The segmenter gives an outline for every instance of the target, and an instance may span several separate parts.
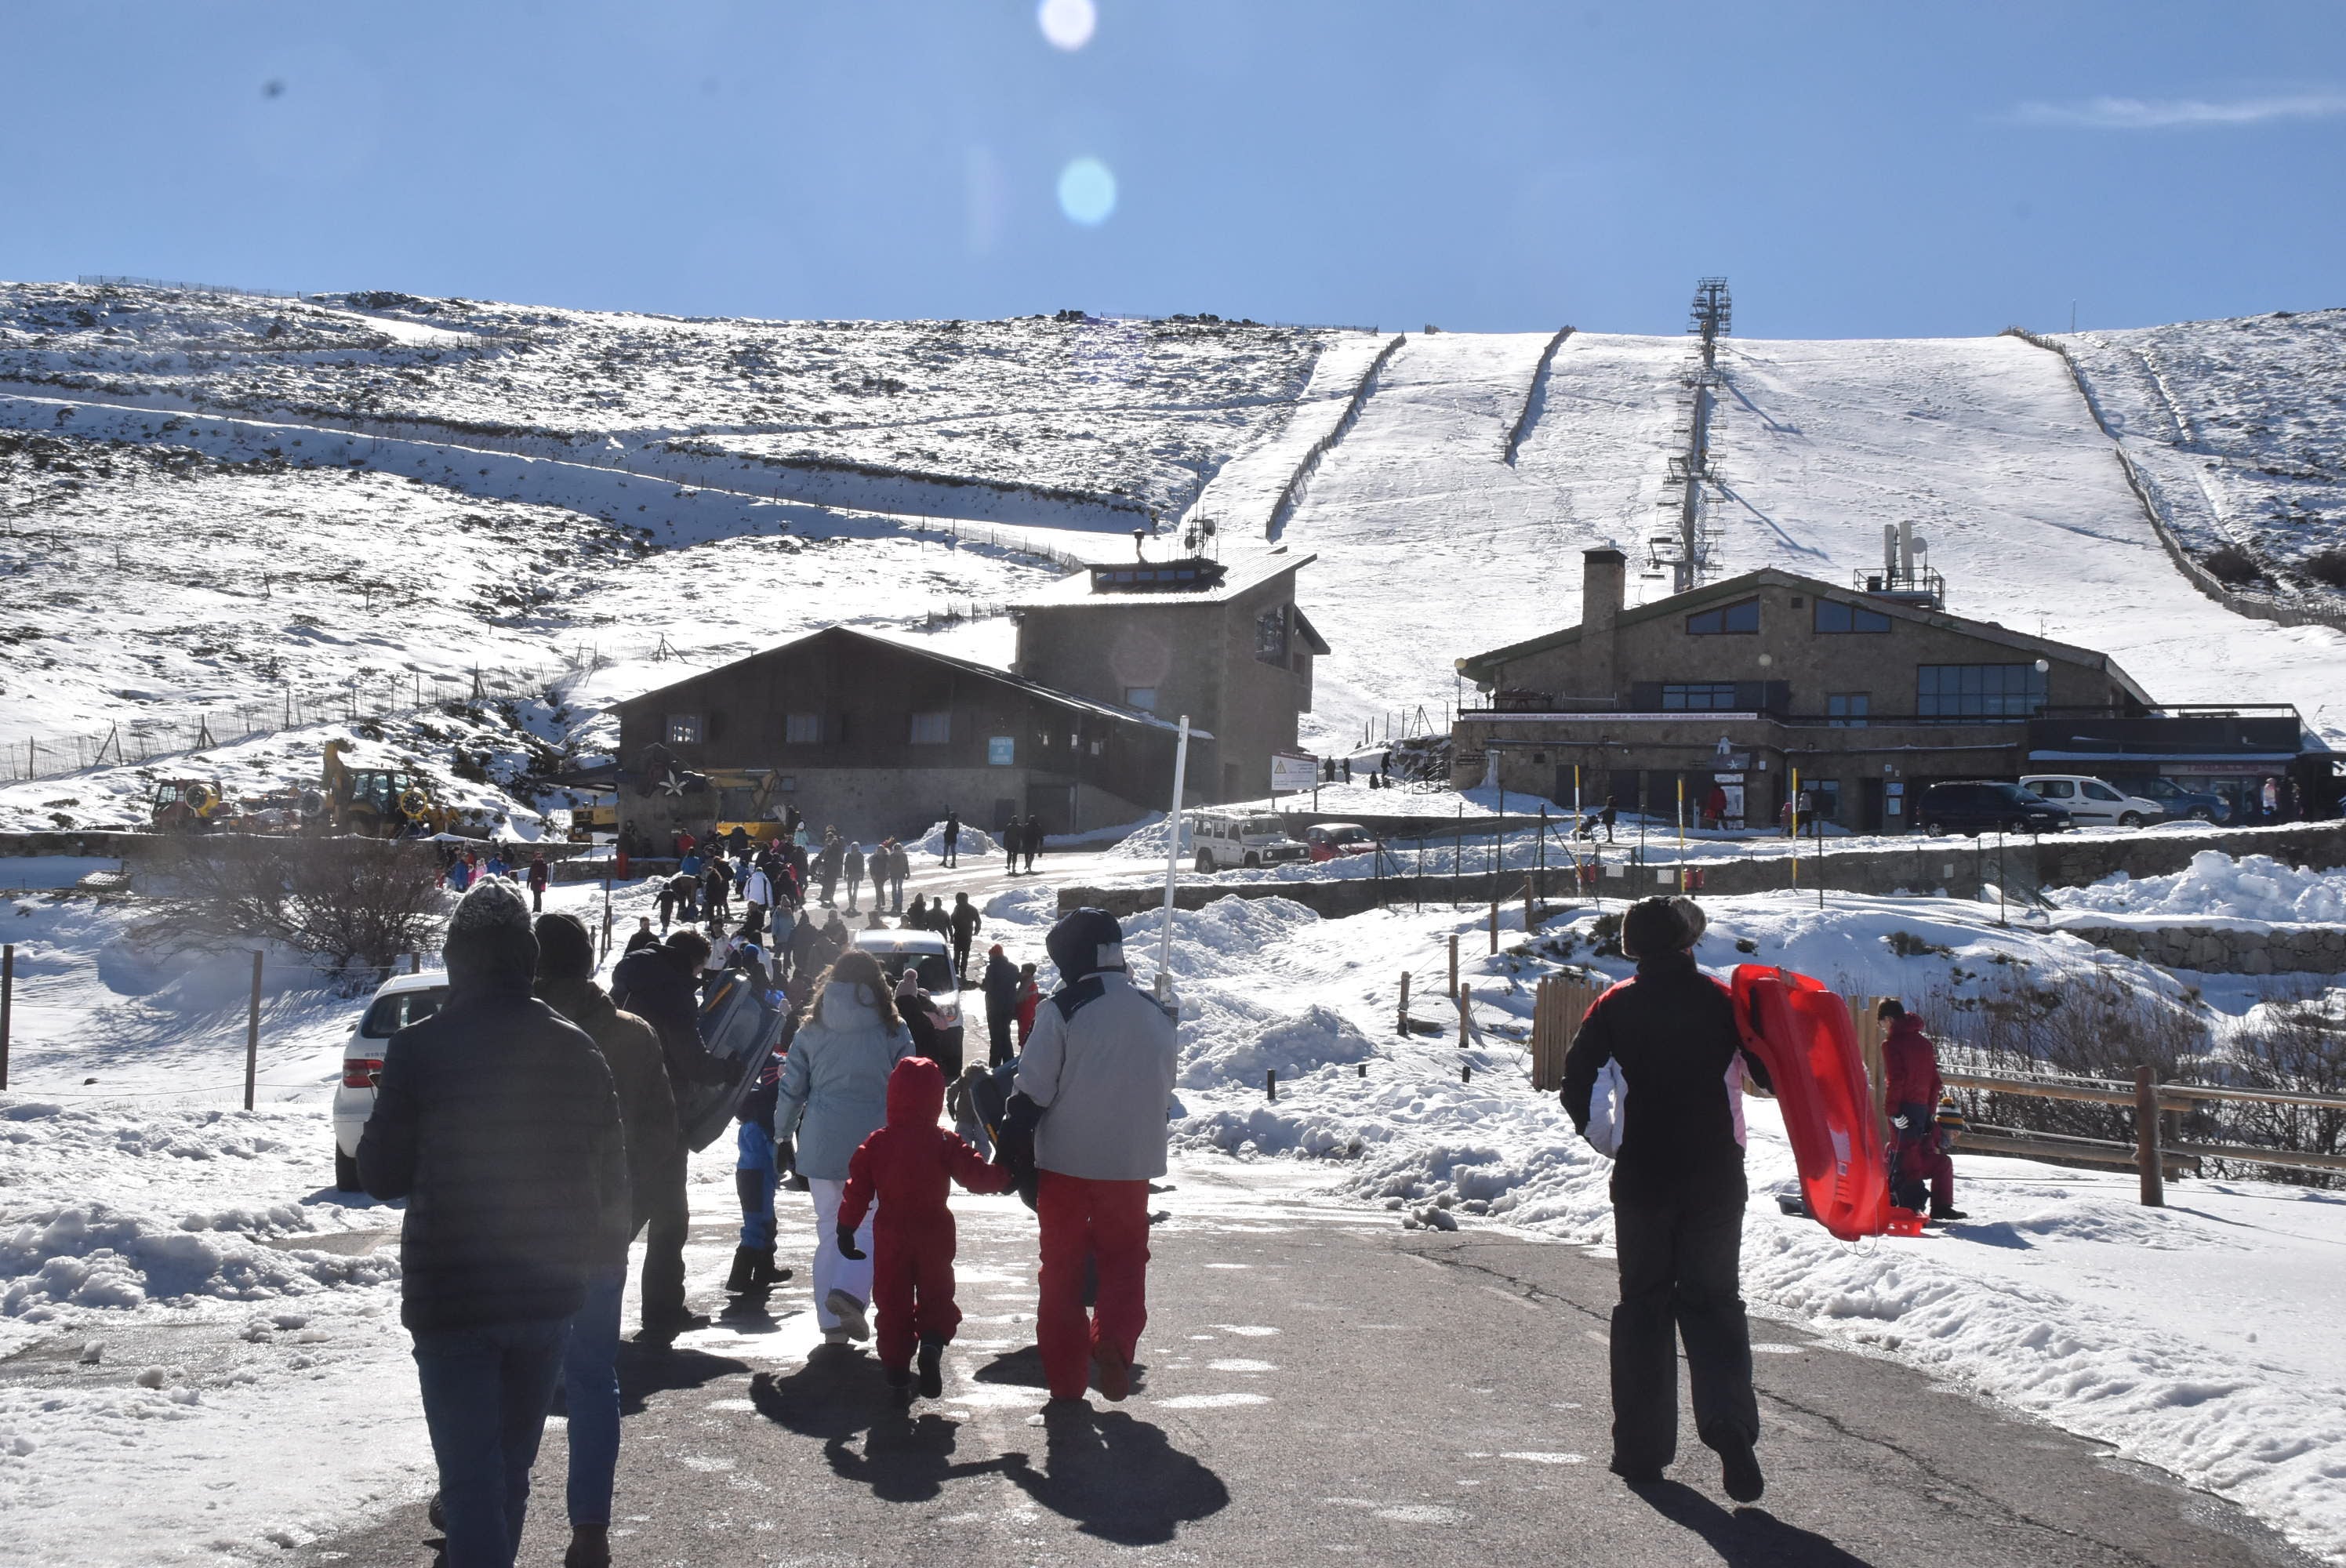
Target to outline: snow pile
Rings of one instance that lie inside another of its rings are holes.
[[[959,828],[955,852],[957,860],[964,857],[985,857],[1001,853],[1001,845],[983,830],[964,822]],[[910,842],[906,848],[942,859],[945,842],[945,823],[941,820],[918,839]]]
[[[2310,871],[2259,854],[2236,858],[2213,850],[2198,851],[2184,872],[2134,880],[2122,871],[2087,887],[2056,891],[2051,895],[2065,907],[2132,916],[2166,915],[2223,917],[2275,923],[2334,924],[2346,920],[2346,870]]]
[[[8,1212],[14,1228],[0,1237],[0,1316],[39,1324],[56,1320],[66,1308],[138,1308],[151,1300],[185,1307],[201,1296],[249,1302],[304,1295],[321,1289],[377,1284],[398,1276],[396,1255],[376,1253],[357,1258],[261,1247],[243,1233],[247,1227],[307,1229],[306,1216],[286,1206],[183,1216],[170,1227],[153,1217],[122,1212],[103,1201]]]

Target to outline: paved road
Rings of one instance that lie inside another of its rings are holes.
[[[1759,1508],[1727,1504],[1708,1452],[1688,1443],[1668,1483],[1638,1493],[1608,1473],[1604,1337],[1612,1291],[1611,1268],[1568,1247],[1494,1231],[1404,1232],[1390,1216],[1307,1196],[1296,1166],[1199,1159],[1178,1166],[1158,1237],[1144,1386],[1128,1403],[1046,1424],[1031,1337],[1033,1227],[1014,1199],[963,1201],[963,1337],[948,1359],[947,1400],[893,1408],[868,1354],[814,1346],[801,1276],[762,1315],[690,1336],[672,1355],[631,1357],[615,1555],[621,1564],[1076,1564],[1139,1558],[1211,1563],[1603,1562],[1612,1568],[1691,1563],[2075,1568],[2311,1566],[2235,1510],[2076,1439],[1936,1388],[1898,1364],[1835,1349],[1779,1324],[1755,1324],[1770,1492]],[[358,1532],[286,1555],[291,1563],[410,1566],[434,1561],[421,1507],[405,1508]],[[550,1432],[523,1562],[558,1563],[563,1441]],[[701,1184],[694,1278],[709,1282],[729,1246],[717,1183]],[[801,1198],[786,1220],[786,1242],[811,1240]]]

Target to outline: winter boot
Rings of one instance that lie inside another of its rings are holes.
[[[572,1537],[562,1560],[563,1568],[609,1568],[611,1561],[607,1535],[607,1525],[573,1525]]]
[[[844,1289],[835,1288],[829,1293],[825,1304],[830,1312],[838,1321],[839,1329],[853,1339],[860,1341],[870,1339],[871,1331],[866,1315],[866,1304]]]
[[[1967,1213],[1947,1204],[1934,1203],[1930,1207],[1929,1217],[1933,1221],[1961,1221],[1968,1218]]]
[[[1722,1471],[1722,1488],[1732,1501],[1747,1504],[1758,1502],[1764,1493],[1764,1479],[1751,1444],[1746,1441],[1735,1441],[1719,1449]]]
[[[759,1253],[749,1247],[738,1247],[724,1288],[727,1293],[737,1296],[748,1294],[758,1288]],[[770,1265],[771,1254],[770,1250],[764,1257]]]
[[[770,1246],[754,1253],[755,1262],[754,1287],[760,1289],[769,1289],[793,1278],[793,1270],[788,1267],[776,1267],[775,1248]]]
[[[891,1365],[884,1368],[884,1379],[891,1394],[899,1400],[909,1401],[913,1394],[913,1372],[910,1366]]]
[[[942,1398],[943,1391],[941,1359],[945,1341],[940,1339],[931,1338],[921,1340],[918,1352],[918,1389],[922,1397],[933,1400]]]
[[[1104,1398],[1112,1402],[1122,1402],[1130,1392],[1128,1363],[1113,1347],[1103,1344],[1095,1346],[1092,1358],[1098,1389]]]

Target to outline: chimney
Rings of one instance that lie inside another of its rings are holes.
[[[1617,694],[1615,647],[1616,626],[1626,598],[1626,557],[1622,551],[1607,546],[1585,551],[1582,616],[1582,695],[1602,699],[1611,699]]]

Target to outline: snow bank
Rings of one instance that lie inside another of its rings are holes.
[[[990,856],[1002,852],[999,843],[984,832],[964,822],[959,829],[955,858],[970,856]],[[920,838],[906,847],[939,858],[944,855],[945,826],[941,820]]]
[[[2346,870],[2310,871],[2259,854],[2236,858],[2210,849],[2195,854],[2188,869],[2178,873],[2135,880],[2121,871],[2087,887],[2055,891],[2051,897],[2066,908],[2134,916],[2149,915],[2218,916],[2263,921],[2334,924],[2346,920]]]

